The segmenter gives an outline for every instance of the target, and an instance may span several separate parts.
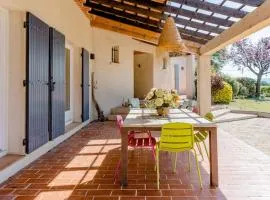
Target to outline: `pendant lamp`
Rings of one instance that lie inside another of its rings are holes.
[[[179,52],[187,53],[191,53],[191,52],[185,45],[181,37],[177,28],[174,20],[173,17],[170,16],[167,18],[162,31],[159,39],[158,46],[168,52],[178,53]]]

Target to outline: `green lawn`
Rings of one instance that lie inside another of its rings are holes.
[[[237,109],[249,111],[255,111],[266,112],[270,112],[270,100],[260,101],[252,99],[236,99],[231,102],[229,106],[232,109]]]

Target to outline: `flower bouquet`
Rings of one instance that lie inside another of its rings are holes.
[[[177,108],[179,105],[179,95],[178,95],[176,90],[171,90],[159,89],[153,88],[147,95],[145,99],[146,101],[146,106],[149,108],[153,108],[157,110],[158,115],[163,116],[167,116],[169,113],[169,109],[172,108]]]

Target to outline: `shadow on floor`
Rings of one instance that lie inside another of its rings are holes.
[[[47,199],[51,200],[55,199],[59,200],[70,199],[173,199],[201,200],[212,199],[227,199],[219,189],[209,187],[208,161],[201,162],[201,170],[204,182],[204,186],[201,191],[195,167],[194,157],[190,158],[193,162],[191,172],[188,171],[186,154],[179,154],[176,173],[172,173],[172,166],[170,156],[164,152],[161,156],[160,161],[161,185],[160,190],[156,190],[156,173],[154,170],[154,163],[150,151],[146,150],[129,150],[128,169],[128,178],[129,184],[126,188],[120,187],[119,181],[114,180],[115,169],[120,157],[120,140],[114,124],[110,122],[103,123],[94,123],[83,129],[72,137],[58,146],[18,173],[0,186],[0,199],[28,199],[43,200]]]

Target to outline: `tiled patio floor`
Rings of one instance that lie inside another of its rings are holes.
[[[203,175],[204,183],[203,191],[198,186],[198,181],[194,163],[190,174],[185,163],[187,155],[179,155],[179,160],[176,174],[172,173],[170,160],[169,156],[165,154],[161,156],[161,190],[156,190],[156,174],[154,170],[154,164],[149,151],[143,150],[130,151],[129,156],[129,186],[126,188],[121,188],[118,182],[114,182],[113,176],[115,168],[119,158],[119,147],[120,141],[114,125],[111,121],[104,124],[100,123],[92,124],[75,135],[21,171],[9,180],[0,186],[0,199],[19,199],[23,200],[34,199],[38,200],[43,199],[55,200],[72,199],[114,199],[121,200],[130,199],[157,200],[161,199],[178,200],[178,199],[185,200],[228,199],[237,200],[270,200],[270,158],[261,152],[221,130],[219,130],[219,160],[220,184],[219,189],[209,188],[209,168],[207,160],[200,162]]]

